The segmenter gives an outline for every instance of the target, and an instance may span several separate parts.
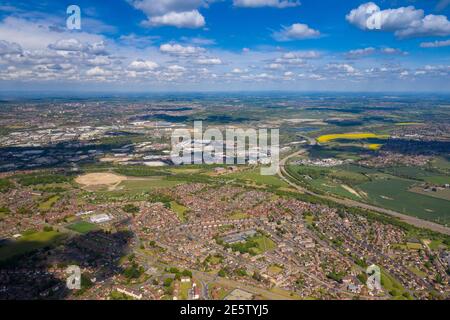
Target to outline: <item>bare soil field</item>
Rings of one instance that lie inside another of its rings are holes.
[[[77,183],[88,187],[92,186],[107,185],[114,185],[128,179],[124,176],[110,173],[90,173],[77,177],[75,180]]]

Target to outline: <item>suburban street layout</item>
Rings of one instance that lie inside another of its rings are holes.
[[[181,301],[187,313],[194,300],[230,301],[245,300],[260,304],[267,300],[450,300],[450,82],[448,1],[382,1],[378,3],[350,0],[338,5],[332,1],[287,0],[163,1],[157,0],[79,1],[68,7],[59,1],[0,1],[0,300],[160,300]]]

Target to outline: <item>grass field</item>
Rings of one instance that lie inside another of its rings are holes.
[[[81,221],[70,225],[66,228],[75,231],[82,234],[85,234],[98,229],[97,226],[91,223],[83,221]]]
[[[250,170],[234,173],[227,175],[227,177],[236,179],[241,180],[245,180],[255,182],[258,184],[275,187],[286,187],[290,186],[287,183],[280,179],[276,176],[265,176],[260,174],[260,169],[252,169],[254,170]]]
[[[412,167],[402,166],[383,168],[379,169],[362,167],[354,164],[350,164],[331,168],[325,168],[310,166],[289,166],[288,170],[301,178],[308,175],[311,179],[302,179],[305,183],[310,185],[316,190],[372,204],[395,211],[444,224],[450,223],[450,189],[426,192],[418,185],[428,181],[448,183],[448,177],[421,167]]]
[[[187,220],[186,213],[188,210],[189,209],[182,205],[174,201],[172,201],[171,200],[170,205],[171,210],[175,212],[181,222],[186,222]]]
[[[274,241],[265,236],[259,236],[251,239],[254,241],[258,244],[258,247],[254,249],[257,251],[257,254],[260,254],[265,252],[276,248],[276,245]]]
[[[241,212],[236,212],[231,215],[227,217],[230,219],[239,220],[248,218],[249,216],[248,214]]]
[[[38,205],[40,211],[43,212],[49,211],[53,206],[60,198],[58,195],[55,195],[48,198],[48,199],[43,202]]]
[[[406,291],[404,287],[401,284],[401,283],[388,274],[385,270],[381,269],[381,283],[382,287],[392,295],[394,300],[403,300],[408,299],[402,295],[406,292]]]
[[[415,181],[397,178],[380,179],[358,185],[358,188],[364,191],[368,196],[368,202],[376,205],[421,218],[438,222],[443,224],[450,223],[450,202],[442,199],[439,199],[415,193],[408,191]]]
[[[16,240],[8,242],[4,245],[0,247],[0,261],[4,261],[8,259],[17,255],[24,254],[53,244],[57,241],[61,239],[64,235],[56,231],[50,231],[48,232],[36,232],[27,234]]]
[[[120,183],[116,189],[117,190],[128,192],[142,192],[149,191],[161,188],[172,187],[184,183],[184,181],[167,180],[163,177],[154,177],[147,179],[131,180],[127,180]]]
[[[282,268],[277,265],[271,265],[270,267],[269,265],[268,271],[270,274],[275,275],[276,275],[282,272],[283,270],[283,268]]]

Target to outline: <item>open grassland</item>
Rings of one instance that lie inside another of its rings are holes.
[[[336,140],[351,140],[372,139],[387,139],[390,137],[387,135],[379,135],[372,133],[343,133],[339,134],[333,134],[323,135],[317,138],[318,143],[325,143]]]
[[[64,235],[56,231],[50,231],[46,232],[37,232],[24,235],[17,240],[13,240],[5,244],[0,247],[0,261],[4,261],[17,255],[25,254],[27,253],[53,244],[64,237]]]
[[[246,181],[255,182],[256,184],[263,185],[270,187],[290,187],[287,183],[280,179],[276,176],[271,175],[269,176],[261,175],[259,167],[258,169],[253,169],[239,172],[226,175],[226,177]]]

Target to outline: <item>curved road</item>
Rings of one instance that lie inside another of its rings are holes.
[[[436,223],[400,213],[392,210],[386,209],[349,199],[343,199],[328,195],[320,195],[306,189],[292,182],[289,178],[295,180],[285,169],[285,165],[290,158],[303,154],[307,151],[302,149],[291,154],[281,160],[279,164],[280,168],[278,172],[279,177],[294,188],[304,193],[341,204],[347,206],[360,208],[377,212],[395,217],[407,223],[420,228],[425,228],[430,230],[448,235],[450,235],[450,228]],[[311,139],[307,139],[311,142]]]

